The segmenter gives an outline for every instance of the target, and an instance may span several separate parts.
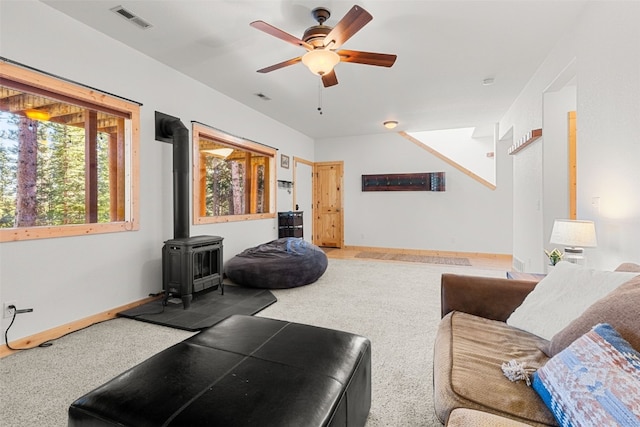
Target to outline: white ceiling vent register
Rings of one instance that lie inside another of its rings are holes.
[[[128,21],[136,25],[142,29],[147,29],[153,26],[143,19],[137,16],[133,13],[123,7],[120,5],[115,7],[110,9],[110,10],[124,18]]]

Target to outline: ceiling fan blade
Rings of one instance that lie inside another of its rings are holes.
[[[390,67],[394,64],[397,57],[396,55],[376,53],[348,50],[341,50],[337,52],[342,62],[351,62],[369,65],[381,66],[386,67]]]
[[[264,69],[257,70],[257,72],[262,73],[266,73],[298,63],[301,61],[301,57],[297,57],[292,59],[278,63],[268,67],[262,68]]]
[[[335,70],[332,70],[331,72],[322,76],[322,80],[324,87],[330,87],[338,84],[337,75],[336,77]]]
[[[291,44],[302,47],[308,50],[313,50],[313,46],[310,45],[304,41],[269,24],[263,21],[258,20],[250,23],[250,26],[282,40]]]
[[[359,6],[354,5],[349,11],[327,35],[324,40],[324,46],[333,50],[337,49],[370,21],[374,18],[364,9]]]

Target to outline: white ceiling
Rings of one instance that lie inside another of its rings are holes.
[[[398,120],[400,124],[396,130],[417,131],[469,127],[492,130],[561,36],[573,25],[586,0],[502,0],[498,1],[462,0],[433,1],[427,0],[348,0],[40,0],[52,7],[112,37],[246,105],[313,138],[381,133],[384,120]],[[325,25],[334,26],[355,3],[373,15],[373,20],[344,44],[343,49],[396,54],[398,58],[392,69],[352,63],[339,63],[335,69],[340,84],[322,89],[319,78],[298,64],[262,75],[255,70],[304,54],[304,50],[250,27],[251,21],[262,20],[300,38],[306,28],[316,24],[309,11],[319,6],[328,7],[332,15]],[[109,10],[119,4],[153,25],[144,31]],[[496,80],[490,87],[481,83],[488,77]],[[257,97],[257,92],[267,95],[269,102]],[[317,111],[321,99],[323,115]]]

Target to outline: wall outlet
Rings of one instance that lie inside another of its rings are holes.
[[[9,306],[12,306],[17,307],[16,302],[14,301],[8,301],[10,302],[5,302],[3,305],[3,318],[9,318],[13,316],[15,311],[15,308],[9,308]]]

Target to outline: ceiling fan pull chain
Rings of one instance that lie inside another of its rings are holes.
[[[323,113],[322,108],[322,86],[319,81],[318,86],[318,107],[317,109],[320,115],[324,114]]]

